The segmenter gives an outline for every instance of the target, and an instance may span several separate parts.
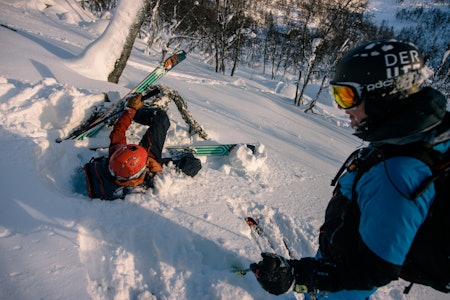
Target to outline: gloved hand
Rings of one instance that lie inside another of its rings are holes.
[[[195,156],[191,153],[186,153],[181,156],[177,157],[177,159],[173,161],[176,167],[182,171],[185,174],[189,176],[194,177],[201,169],[202,168],[200,160],[194,157]]]
[[[311,257],[307,257],[299,260],[289,260],[289,265],[293,268],[293,272],[295,276],[295,282],[294,291],[300,293],[307,293],[311,292],[313,293],[317,290],[319,277],[318,276],[318,271],[319,265],[324,263]],[[321,282],[325,281],[329,282],[327,269],[322,269],[321,276]]]
[[[139,93],[129,98],[126,105],[128,107],[136,110],[136,111],[140,109],[143,105],[142,96],[143,95]]]
[[[150,86],[142,93],[146,95],[143,95],[143,100],[145,100],[153,97],[161,93],[159,86]]]
[[[147,159],[147,163],[148,171],[151,173],[158,174],[162,174],[163,170],[163,169],[160,163],[159,163],[154,159],[152,157],[148,157]]]
[[[254,263],[250,265],[250,268],[255,275],[261,287],[270,293],[275,295],[279,295],[287,292],[292,286],[294,282],[295,278],[294,274],[293,269],[289,264],[287,260],[283,257],[272,253],[261,253],[263,260],[258,263]]]

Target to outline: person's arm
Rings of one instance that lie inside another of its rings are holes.
[[[114,125],[110,137],[109,156],[112,155],[119,145],[127,145],[126,132],[132,121],[135,115],[137,110],[141,108],[143,104],[142,99],[142,94],[138,94],[128,99],[126,107],[123,111],[122,114],[118,119]]]
[[[311,291],[319,290],[324,291],[335,292],[343,290],[371,290],[376,287],[380,287],[385,285],[394,280],[398,279],[401,268],[401,266],[390,263],[382,259],[376,255],[362,242],[358,246],[358,253],[352,257],[344,257],[339,260],[331,260],[311,258],[303,258],[299,260],[292,260],[288,262],[294,269],[294,275],[296,286],[302,287],[302,290]]]
[[[415,190],[424,179],[431,175],[430,169],[422,162],[414,158],[397,157],[389,160],[386,167],[382,164],[375,166],[362,176],[357,185],[358,203],[361,213],[358,231],[359,236],[354,243],[341,243],[349,249],[340,251],[340,255],[334,255],[332,259],[318,259],[310,257],[297,260],[290,260],[285,264],[275,256],[263,256],[263,261],[253,265],[252,269],[263,287],[270,292],[281,292],[275,287],[284,286],[291,286],[285,282],[295,283],[296,291],[305,292],[318,290],[333,292],[343,290],[368,290],[385,285],[398,278],[403,263],[412,243],[417,231],[425,219],[434,197],[434,188],[430,188],[420,197],[413,201],[405,198],[399,191],[403,193],[410,193]],[[280,277],[286,273],[281,266],[292,269],[291,276]],[[351,195],[344,191],[344,196],[350,199]],[[345,233],[339,238],[346,239]],[[385,172],[389,169],[389,177]],[[337,199],[341,201],[349,201],[344,199]]]
[[[122,145],[127,145],[126,132],[132,121],[136,113],[136,109],[125,109],[120,117],[116,122],[113,127],[113,129],[109,137],[110,138],[109,155],[111,156],[117,148],[117,146]]]
[[[292,263],[296,272],[298,281],[315,281],[318,289],[327,291],[350,290],[365,290],[386,285],[391,281],[398,279],[402,265],[408,253],[419,227],[423,224],[434,197],[434,187],[430,188],[420,197],[414,200],[409,200],[405,196],[412,194],[418,187],[423,180],[431,175],[431,170],[422,162],[416,159],[408,157],[394,157],[375,166],[365,173],[357,183],[356,192],[358,196],[358,206],[361,212],[359,223],[359,238],[352,251],[333,261],[307,259]],[[308,278],[304,270],[314,270],[315,278]],[[348,199],[351,195],[346,195]]]

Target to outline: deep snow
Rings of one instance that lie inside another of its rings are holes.
[[[85,194],[81,168],[92,156],[101,154],[90,151],[87,146],[107,144],[107,131],[90,140],[55,143],[55,139],[66,134],[88,115],[92,106],[103,101],[103,93],[124,94],[156,66],[160,55],[146,56],[144,41],[138,39],[127,67],[118,85],[92,79],[73,70],[73,64],[89,44],[105,30],[109,20],[98,20],[80,9],[74,1],[10,0],[0,2],[0,23],[17,28],[17,32],[0,26],[0,107],[1,113],[0,140],[1,190],[0,213],[0,299],[275,299],[261,289],[252,274],[241,276],[229,272],[232,267],[246,268],[249,263],[260,260],[259,252],[242,217],[249,215],[258,218],[267,231],[280,241],[286,240],[295,258],[313,255],[317,246],[317,234],[331,190],[330,181],[345,157],[362,143],[351,134],[345,114],[335,108],[327,93],[322,94],[316,114],[305,114],[291,103],[295,88],[286,81],[273,81],[256,70],[241,68],[235,77],[216,75],[200,54],[190,53],[185,61],[169,73],[160,83],[178,91],[188,103],[191,113],[215,142],[260,142],[257,154],[252,156],[245,147],[240,147],[228,157],[202,159],[204,167],[196,178],[187,178],[167,167],[165,177],[158,181],[156,190],[127,196],[125,200],[109,202],[89,199]],[[401,295],[406,282],[399,281],[379,290],[373,299],[447,299],[444,294],[416,285],[407,297]],[[187,135],[186,127],[173,104],[168,112],[172,121],[167,144],[182,144],[201,140]],[[137,140],[143,129],[134,125],[128,138]],[[277,299],[302,299],[301,295],[290,293]],[[316,86],[311,85],[307,95],[314,95]],[[281,246],[278,253],[288,256],[287,251]]]

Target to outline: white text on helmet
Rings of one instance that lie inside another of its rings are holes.
[[[402,51],[398,53],[393,53],[385,54],[386,76],[388,78],[392,78],[400,75],[405,74],[410,71],[419,69],[421,65],[418,51],[414,50],[410,50],[408,51]]]
[[[389,87],[389,86],[393,85],[394,81],[393,79],[389,79],[384,81],[379,81],[373,84],[368,84],[366,87],[367,91],[373,91],[377,89]]]
[[[379,81],[375,83],[366,85],[366,91],[375,91],[375,90],[389,87],[394,88],[389,93],[393,93],[402,91],[407,90],[413,87],[421,84],[422,82],[421,78],[422,78],[421,74],[417,72],[411,72],[396,77],[396,78],[387,79],[383,81]]]

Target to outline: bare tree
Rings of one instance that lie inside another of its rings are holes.
[[[127,61],[131,53],[136,37],[140,31],[141,27],[144,22],[146,18],[146,12],[150,7],[152,0],[145,0],[142,7],[139,12],[137,16],[136,20],[131,26],[129,30],[121,53],[118,59],[116,60],[113,71],[108,75],[108,82],[118,83],[120,77],[122,73],[126,66]]]
[[[155,38],[157,30],[157,22],[159,14],[159,10],[161,1],[159,0],[157,0],[152,10],[152,11],[149,28],[150,34],[150,36],[147,43],[147,47],[146,52],[148,53],[150,49],[153,45]]]
[[[132,49],[133,44],[145,16],[144,12],[145,6],[149,4],[152,0],[134,0],[136,5],[129,5],[129,1],[121,0],[117,6],[113,17],[102,35],[86,47],[86,48],[80,56],[70,62],[73,68],[91,78],[102,80],[108,80],[112,82],[117,83]]]
[[[252,67],[262,66],[262,74],[271,72],[272,80],[293,73],[296,79],[296,89],[293,101],[296,106],[305,105],[304,95],[308,86],[314,79],[320,83],[319,93],[326,86],[328,73],[339,56],[340,46],[347,40],[348,46],[353,47],[359,41],[394,37],[394,29],[384,24],[379,27],[372,23],[367,8],[368,0],[233,0],[132,0],[79,0],[80,5],[99,14],[117,7],[113,18],[132,7],[134,11],[138,2],[143,4],[139,12],[128,13],[136,18],[126,25],[120,24],[121,28],[126,27],[130,31],[119,30],[113,26],[114,18],[107,27],[111,33],[106,35],[111,41],[104,41],[98,45],[101,49],[96,48],[89,52],[90,45],[86,49],[83,57],[72,64],[74,68],[92,78],[117,82],[122,74],[136,37],[141,32],[148,31],[148,45],[145,52],[157,44],[162,50],[162,59],[167,50],[182,46],[189,51],[196,49],[208,57],[207,61],[215,66],[215,71],[225,74],[226,68],[230,68],[232,77],[241,63],[245,63]],[[412,41],[427,52],[428,62],[437,72],[431,84],[445,87],[449,85],[449,70],[448,45],[441,46],[436,42],[420,39],[425,29],[436,31],[436,27],[448,23],[448,14],[437,12],[433,14],[433,22],[428,22],[418,29],[416,27],[401,31],[395,37]],[[421,8],[409,14],[407,10],[397,17],[413,21],[417,14],[424,14]],[[306,111],[312,111],[318,95],[316,95]],[[147,26],[141,28],[143,20]],[[444,56],[443,62],[438,60]]]
[[[198,122],[197,122],[189,111],[186,101],[184,100],[178,92],[165,86],[159,85],[158,87],[161,92],[163,96],[155,99],[151,104],[151,106],[158,107],[166,111],[168,110],[168,106],[170,101],[174,102],[179,112],[183,119],[189,127],[189,133],[194,133],[203,139],[207,141],[208,136],[207,134]]]
[[[321,13],[319,16],[321,27],[318,29],[317,36],[310,41],[310,54],[305,56],[306,60],[306,71],[301,90],[296,97],[294,103],[298,106],[302,105],[304,95],[306,88],[310,81],[312,75],[320,61],[327,55],[326,50],[329,45],[332,44],[332,40],[337,36],[336,31],[349,32],[354,28],[351,26],[356,26],[362,22],[362,16],[367,6],[367,0],[347,0],[344,2],[333,0],[325,0],[320,7],[326,14]]]
[[[228,19],[233,15],[229,15],[227,11],[229,7],[227,6],[228,2],[227,0],[216,0],[216,26],[214,42],[215,54],[215,72],[220,72],[225,73],[225,59],[226,43],[225,39],[226,39],[225,33],[227,29]]]
[[[440,64],[432,79],[432,86],[435,87],[443,92],[446,96],[450,96],[450,89],[449,85],[450,81],[450,70],[448,58],[450,57],[450,45],[449,45],[443,56]]]
[[[315,96],[304,111],[306,113],[310,111],[314,114],[314,107],[315,107],[321,93],[326,86],[326,84],[328,80],[328,72],[325,72],[325,74],[322,79],[320,87]],[[344,52],[348,50],[348,45],[349,39],[347,38],[344,42],[342,46],[340,48],[335,59],[331,55],[331,59],[329,59],[333,62],[329,64],[325,63],[325,68],[333,68],[338,60],[343,56]]]

